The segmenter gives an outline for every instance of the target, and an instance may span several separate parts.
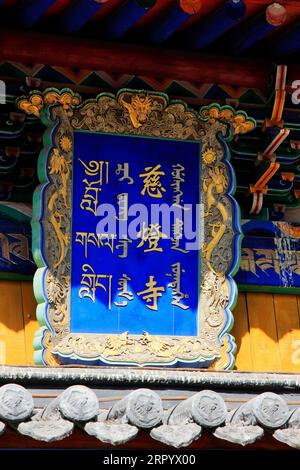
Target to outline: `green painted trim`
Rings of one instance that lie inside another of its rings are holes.
[[[17,273],[4,272],[0,272],[0,280],[4,280],[23,281],[32,281],[33,279],[33,275],[29,275]]]
[[[41,348],[43,344],[43,340],[44,334],[47,330],[49,328],[45,327],[41,327],[36,332],[34,336],[33,346],[34,348],[34,353],[33,355],[35,364],[41,366],[45,366],[43,359],[43,351],[41,351]]]
[[[33,283],[35,296],[38,304],[37,309],[37,317],[40,327],[35,336],[34,345],[35,352],[34,357],[36,364],[44,364],[44,337],[47,330],[54,334],[48,320],[47,294],[44,287],[47,268],[44,252],[44,199],[44,192],[50,182],[48,175],[48,159],[52,150],[55,136],[59,129],[60,122],[52,120],[52,104],[45,106],[41,113],[41,120],[49,128],[44,132],[43,142],[44,146],[38,160],[38,176],[40,184],[35,190],[33,198],[32,239],[32,253],[38,268],[35,274]],[[235,238],[233,239],[234,247],[239,253],[233,252],[235,262],[231,272],[224,273],[230,284],[230,299],[226,308],[228,321],[224,329],[219,336],[220,341],[226,336],[231,347],[227,354],[228,358],[226,368],[232,368],[234,364],[234,354],[236,350],[236,345],[234,339],[229,333],[233,323],[233,318],[230,308],[235,304],[237,296],[237,287],[232,277],[232,273],[237,271],[241,254],[240,253],[242,234],[240,224],[240,213],[238,204],[233,196],[236,189],[236,182],[233,169],[230,163],[230,149],[226,143],[233,138],[233,128],[230,122],[221,119],[227,126],[226,135],[222,135],[219,143],[224,145],[224,162],[228,162],[232,188],[226,193],[226,197],[231,199],[234,218]],[[201,114],[201,110],[216,107],[220,110],[229,109],[234,114],[238,112],[228,105],[222,106],[215,104],[201,108],[199,112],[189,108],[184,101],[172,100],[164,93],[144,90],[120,89],[116,96],[110,93],[101,93],[97,97],[87,100],[75,107],[79,109],[89,103],[96,103],[102,96],[111,97],[115,102],[122,93],[142,93],[164,97],[167,106],[171,104],[181,104],[186,112],[191,112],[200,122],[207,121]],[[247,120],[253,122],[255,128],[256,121],[248,116],[244,111],[237,111]],[[135,137],[155,139],[158,137],[154,137],[140,135]],[[66,90],[49,89],[61,94]],[[201,144],[201,141],[192,139],[191,142]],[[113,135],[127,136],[123,133],[119,134],[113,133]],[[80,131],[84,133],[93,131]]]

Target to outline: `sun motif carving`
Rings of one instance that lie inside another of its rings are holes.
[[[126,102],[123,96],[120,97],[120,104],[128,110],[129,116],[134,127],[137,128],[141,127],[147,120],[149,114],[151,110],[151,106],[152,102],[151,98],[148,96],[144,96],[134,95],[131,99],[131,103]]]

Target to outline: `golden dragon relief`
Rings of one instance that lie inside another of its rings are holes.
[[[131,97],[131,101],[130,103],[125,100],[124,96],[120,96],[119,101],[122,106],[128,111],[131,122],[134,127],[137,128],[141,127],[147,120],[149,114],[151,110],[152,101],[150,97],[148,96],[135,95]]]
[[[106,360],[113,362],[124,360],[137,362],[141,364],[146,363],[151,363],[155,358],[159,358],[160,362],[169,362],[177,358],[183,360],[194,360],[200,358],[208,358],[213,354],[216,358],[218,355],[218,345],[216,341],[212,341],[204,338],[184,337],[162,337],[150,335],[146,332],[141,336],[129,335],[127,331],[121,334],[90,336],[88,339],[81,335],[74,334],[62,339],[53,350],[54,354],[66,355],[75,354],[79,357],[93,358],[100,357]]]

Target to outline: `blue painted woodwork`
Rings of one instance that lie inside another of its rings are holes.
[[[147,13],[148,9],[140,5],[134,0],[127,0],[119,9],[115,11],[111,17],[105,20],[105,23],[101,31],[106,37],[112,39],[116,39],[122,37],[143,15]]]
[[[185,34],[185,39],[187,43],[196,48],[204,48],[213,42],[241,20],[245,15],[246,11],[246,7],[243,0],[228,0],[215,11],[192,28],[190,32]]]

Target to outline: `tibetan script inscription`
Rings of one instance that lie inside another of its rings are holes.
[[[236,290],[232,277],[239,259],[240,234],[237,204],[233,198],[233,173],[228,161],[229,153],[226,141],[235,134],[253,129],[255,122],[244,113],[225,106],[213,105],[204,107],[198,112],[179,100],[172,101],[163,93],[123,89],[115,95],[102,93],[81,103],[81,97],[68,89],[34,91],[18,100],[19,108],[42,119],[51,128],[39,158],[39,181],[33,200],[33,256],[38,267],[35,280],[40,328],[35,337],[35,360],[37,364],[55,365],[60,364],[159,366],[233,368],[235,344],[229,332],[232,324],[231,307]],[[2,256],[12,255],[3,238]]]

